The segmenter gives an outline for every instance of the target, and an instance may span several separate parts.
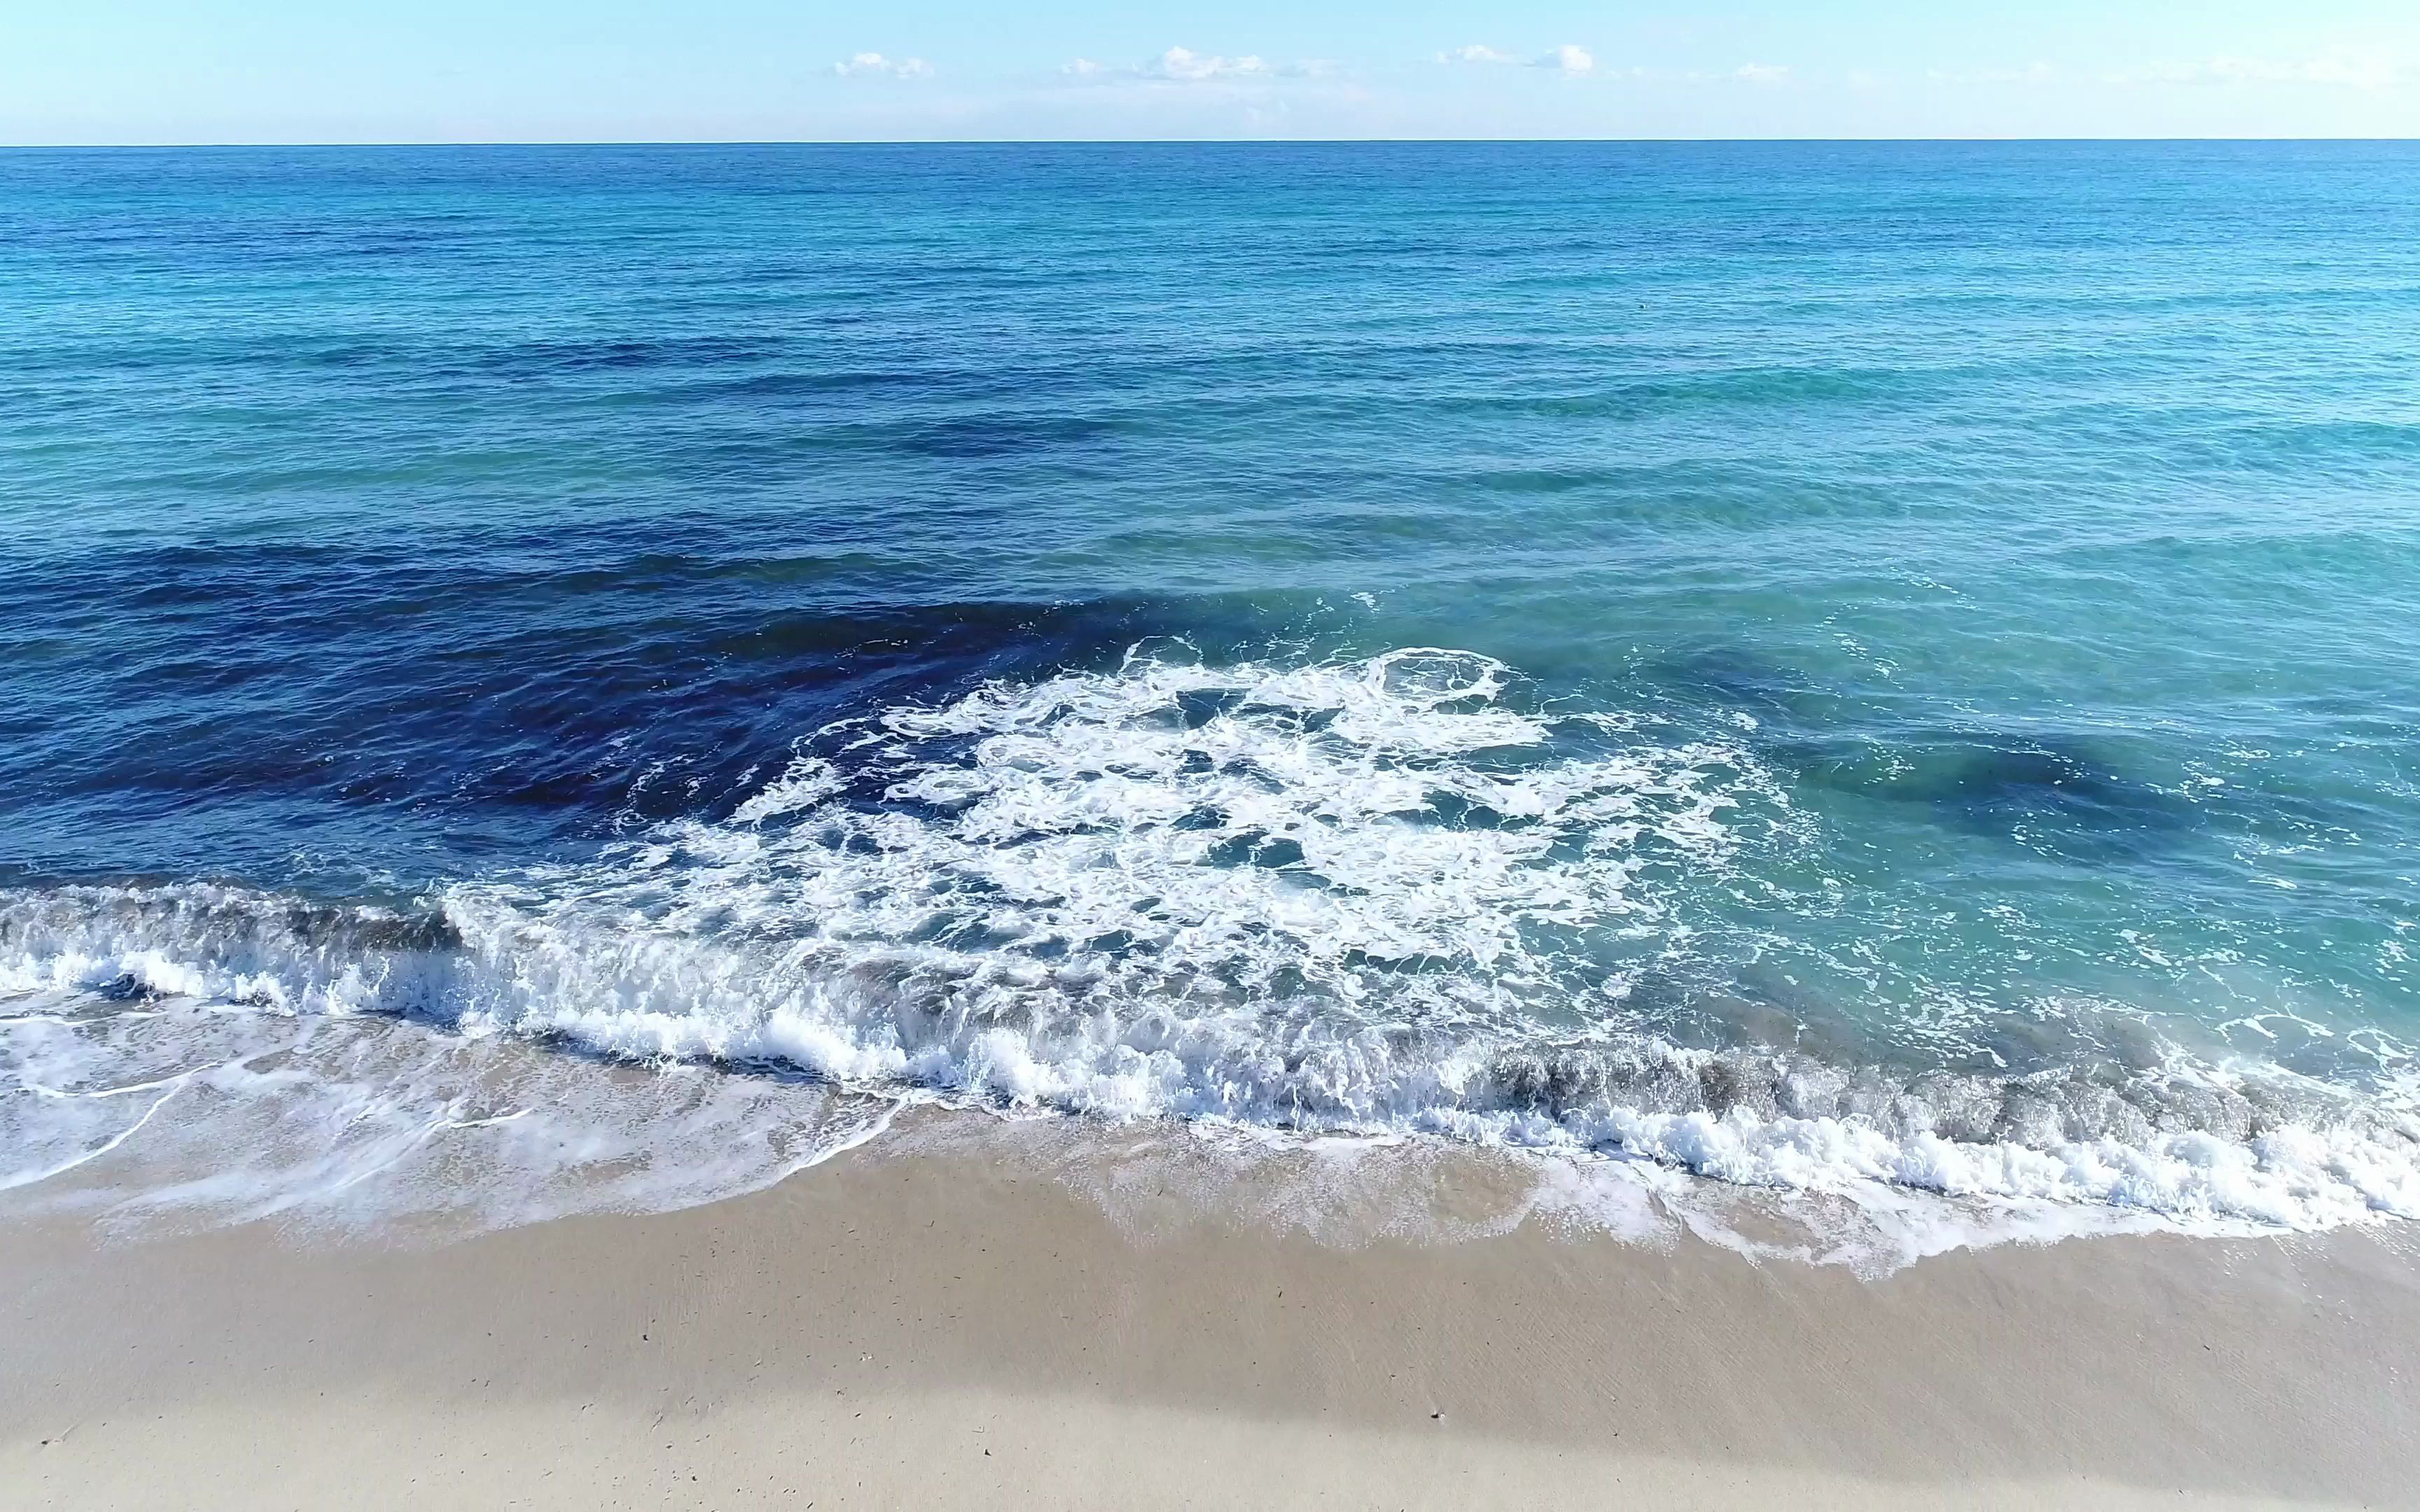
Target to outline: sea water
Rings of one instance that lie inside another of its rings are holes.
[[[0,153],[0,1180],[10,1201],[255,1212],[484,1199],[661,1206],[756,1184],[871,1136],[911,1100],[1243,1134],[1466,1141],[1811,1196],[1950,1200],[2230,1231],[2420,1214],[2420,148],[2408,144],[1435,145],[321,149]]]

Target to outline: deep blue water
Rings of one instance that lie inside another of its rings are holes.
[[[2420,865],[2420,147],[2410,144],[1525,145],[132,150],[0,153],[0,968],[23,990],[408,1012],[442,1028],[520,1026],[619,1054],[696,1056],[1011,1102],[1580,1144],[1756,1180],[1796,1180],[1873,1132],[1894,1180],[2283,1216],[2413,1204],[2414,872]],[[2215,1137],[2301,1196],[2175,1177],[2179,1136]],[[1960,1175],[1918,1137],[2069,1163],[2022,1177]],[[2259,1142],[2285,1129],[2357,1141],[2307,1170]]]

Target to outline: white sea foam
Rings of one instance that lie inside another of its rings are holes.
[[[265,1211],[399,1183],[383,1176],[474,1145],[508,1171],[493,1211],[533,1213],[581,1201],[646,1207],[762,1181],[863,1134],[899,1096],[1264,1132],[1450,1139],[1596,1162],[1669,1203],[1683,1176],[1834,1201],[1915,1255],[1962,1235],[2156,1223],[2211,1232],[2420,1215],[2420,1103],[2409,1087],[2333,1088],[2263,1065],[2179,1058],[2126,1078],[1916,1075],[1765,1051],[1681,1048],[1624,1001],[1643,974],[1689,951],[1692,897],[1754,887],[1807,826],[1748,749],[1624,715],[1542,704],[1501,664],[1463,653],[1415,649],[1350,664],[1201,666],[1175,655],[1136,656],[1118,671],[991,687],[824,731],[726,821],[666,825],[592,861],[458,885],[418,909],[324,908],[213,887],[23,892],[0,907],[0,994],[26,1010],[0,1028],[15,1164],[0,1181],[83,1193],[204,1095],[266,1111],[272,1082],[304,1107],[365,1109],[326,1164],[299,1158],[143,1197]],[[693,1071],[668,1105],[654,1081],[526,1048],[562,1042],[620,1061],[755,1068],[738,1076]],[[576,1066],[579,1089],[497,1096],[486,1056]],[[383,1061],[348,1049],[365,1012],[430,1021],[380,1029]],[[777,1073],[802,1071],[875,1101],[833,1103]],[[287,1024],[272,1045],[227,1029],[249,1020]]]
[[[88,1211],[118,1225],[166,1226],[265,1220],[342,1227],[499,1227],[583,1211],[668,1211],[761,1187],[879,1134],[900,1105],[898,1098],[861,1096],[795,1079],[730,1075],[707,1067],[626,1068],[558,1054],[513,1037],[471,1038],[377,1015],[290,1014],[184,998],[107,1012],[23,1011],[0,1021],[0,1202],[14,1210]]]

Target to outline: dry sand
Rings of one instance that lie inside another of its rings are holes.
[[[1871,1280],[1837,1267],[1760,1264],[1689,1240],[1662,1250],[1540,1225],[1461,1242],[1388,1238],[1343,1245],[1208,1213],[1140,1239],[1096,1199],[970,1149],[847,1154],[767,1192],[667,1215],[570,1218],[439,1243],[305,1240],[260,1226],[128,1241],[61,1222],[0,1226],[8,1292],[0,1361],[0,1502],[10,1507],[1073,1507],[2270,1504],[2420,1504],[2420,1259],[2397,1230],[2281,1242],[2114,1238],[1951,1254]]]

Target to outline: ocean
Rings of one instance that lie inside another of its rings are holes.
[[[1939,1203],[2043,1221],[2242,1233],[2420,1215],[2420,144],[1566,144],[121,149],[0,155],[0,1207],[244,1218],[672,1206],[763,1184],[882,1133],[903,1105],[1161,1125],[1244,1140],[1469,1144],[1813,1203]]]

